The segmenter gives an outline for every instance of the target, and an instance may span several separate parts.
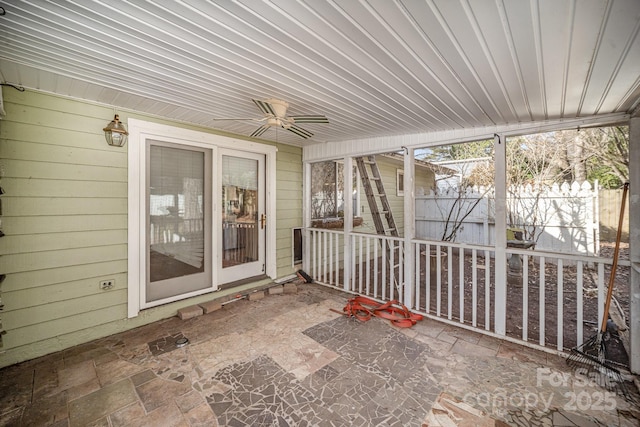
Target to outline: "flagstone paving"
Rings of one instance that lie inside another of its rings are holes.
[[[15,426],[404,426],[473,425],[500,426],[638,426],[640,411],[637,405],[570,372],[563,358],[427,319],[408,329],[399,329],[379,318],[362,324],[329,310],[341,310],[350,295],[323,286],[298,283],[298,294],[271,293],[264,299],[234,302],[217,311],[187,320],[173,318],[0,370],[0,425]],[[181,348],[174,343],[186,337],[190,342]]]

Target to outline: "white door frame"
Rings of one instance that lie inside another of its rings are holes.
[[[225,148],[265,155],[265,210],[268,218],[266,226],[265,245],[265,272],[268,277],[275,278],[276,274],[276,232],[276,158],[277,148],[274,146],[198,131],[129,118],[128,168],[128,318],[136,317],[145,306],[141,290],[146,282],[146,181],[145,177],[146,163],[146,140],[150,139],[211,149],[213,156],[217,156],[218,148]],[[177,297],[162,303],[179,300],[215,290],[219,282],[216,266],[221,264],[221,254],[217,251],[213,251],[212,287],[202,291]],[[220,184],[214,170],[211,200],[212,218],[217,218],[221,203],[216,196]],[[218,241],[220,234],[219,227],[214,223],[211,228],[213,242]]]

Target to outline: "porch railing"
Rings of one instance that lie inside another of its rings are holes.
[[[310,228],[310,273],[317,282],[356,294],[365,295],[382,300],[398,299],[410,303],[410,309],[436,319],[495,335],[495,308],[502,306],[495,301],[495,252],[494,247],[412,239],[408,253],[403,250],[404,238],[357,233],[348,234],[346,245],[343,231]],[[508,262],[506,293],[506,313],[497,313],[505,317],[506,333],[505,338],[543,349],[562,352],[582,343],[585,337],[590,337],[597,329],[602,317],[611,259],[508,248],[505,252],[512,262]],[[404,264],[411,262],[411,277],[406,280]],[[619,267],[629,267],[629,261],[620,260]]]

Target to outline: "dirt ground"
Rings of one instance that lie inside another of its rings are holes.
[[[527,324],[525,340],[540,345],[540,332],[543,328],[545,346],[551,348],[561,347],[564,351],[569,351],[578,345],[577,326],[578,295],[576,287],[578,274],[576,265],[569,265],[566,261],[563,266],[561,299],[558,303],[558,268],[553,258],[547,258],[545,263],[543,301],[540,297],[540,274],[538,257],[528,257],[527,314],[523,317],[525,302],[522,276],[508,275],[506,334],[513,338],[524,339],[524,318]],[[419,311],[456,321],[480,328],[486,328],[485,318],[489,321],[489,329],[493,329],[494,305],[486,306],[487,294],[489,302],[494,300],[494,287],[485,288],[485,253],[478,253],[476,263],[476,309],[474,326],[473,281],[472,255],[465,253],[463,263],[463,304],[461,310],[460,299],[460,273],[459,250],[452,253],[450,274],[448,255],[441,258],[442,266],[439,305],[435,263],[430,263],[429,283],[427,287],[427,257],[424,251],[420,260],[420,272]],[[596,335],[599,327],[596,323],[598,318],[597,287],[598,275],[597,266],[583,264],[583,288],[582,295],[583,317],[583,342]],[[615,277],[613,310],[618,304],[621,308],[625,319],[629,319],[629,294],[630,290],[629,267],[618,266]],[[628,367],[628,356],[616,331],[606,336],[607,359]],[[398,294],[391,295],[392,282],[387,267],[386,292],[379,290],[375,295],[372,289],[361,293],[387,300],[398,298]],[[612,258],[614,250],[613,243],[601,243],[601,258]],[[558,344],[558,305],[562,305],[562,344]],[[610,276],[610,266],[605,266],[603,280],[605,296]],[[628,243],[622,243],[619,259],[628,259]],[[494,260],[489,257],[490,278],[488,283],[493,283]],[[356,265],[354,273],[356,284],[360,280],[357,276],[367,274]],[[540,312],[541,300],[544,305],[544,325],[540,324]],[[383,283],[382,273],[378,273],[378,284]],[[342,271],[339,271],[338,283],[342,283]],[[378,266],[384,262],[379,257]],[[449,292],[453,298],[448,300]],[[449,274],[452,280],[449,286]],[[427,305],[427,293],[430,299]]]
[[[542,325],[545,345],[554,348],[558,346],[558,266],[547,259],[545,265],[545,287],[542,301],[540,294],[540,277],[539,264],[536,259],[528,258],[527,306],[527,340],[534,343],[540,343],[540,331]],[[472,264],[470,255],[465,255],[464,266],[463,311],[460,306],[460,280],[459,255],[454,252],[452,257],[451,314],[449,308],[448,263],[444,257],[441,284],[440,316],[460,321],[462,311],[465,324],[472,324],[473,310]],[[562,311],[562,348],[567,351],[577,345],[577,266],[564,264],[563,268],[561,301]],[[583,264],[583,340],[595,336],[599,327],[596,323],[598,315],[597,292],[597,268]],[[523,329],[524,285],[521,276],[509,275],[507,291],[507,335],[519,339],[523,339]],[[615,277],[614,297],[618,304],[611,304],[621,306],[625,319],[629,319],[629,267],[618,266]],[[476,289],[477,301],[477,327],[485,327],[486,299],[484,257],[478,256],[477,285]],[[623,365],[628,365],[628,358],[617,332],[612,332],[607,341],[607,358]],[[430,275],[430,297],[429,312],[437,315],[437,278],[433,272]],[[421,308],[426,309],[426,267],[421,269]],[[607,258],[613,257],[613,244],[603,243],[601,249],[601,256]],[[628,244],[622,244],[619,259],[628,259]],[[610,266],[605,266],[604,280],[605,294],[610,275]],[[540,312],[541,300],[544,308],[544,324],[540,325]],[[494,307],[489,307],[489,322],[493,319]],[[494,271],[493,260],[489,260],[490,264],[490,272]],[[489,293],[492,301],[494,289],[490,286]],[[426,261],[423,257],[421,265],[424,266]]]
[[[528,275],[526,300],[527,314],[523,315],[525,285],[521,276],[509,274],[507,282],[507,336],[539,344],[542,329],[544,344],[550,348],[560,348],[567,351],[578,345],[578,329],[577,325],[578,297],[576,286],[578,274],[577,266],[563,263],[562,290],[559,302],[558,267],[549,257],[545,262],[544,289],[540,290],[540,268],[538,259],[530,257],[528,261]],[[460,305],[460,263],[458,251],[453,251],[451,258],[451,275],[449,269],[448,256],[442,256],[442,274],[439,293],[434,262],[429,269],[429,283],[427,287],[427,260],[424,251],[420,263],[420,275],[419,310],[434,315],[470,325],[474,325],[473,282],[473,262],[470,254],[465,254],[463,282],[463,306]],[[583,342],[596,335],[600,326],[596,324],[598,317],[597,288],[598,276],[597,266],[583,264],[582,272]],[[494,287],[485,288],[485,255],[478,253],[476,263],[476,298],[475,327],[486,328],[485,318],[489,323],[489,329],[493,329],[494,305],[486,306],[487,292],[489,301],[494,299]],[[629,267],[618,266],[615,277],[613,310],[620,306],[625,319],[629,319]],[[628,357],[617,332],[606,335],[607,358],[624,366],[628,366]],[[386,300],[398,298],[397,292],[392,296],[389,288],[393,288],[387,269],[386,290],[384,294],[379,288],[376,297]],[[602,258],[612,258],[614,250],[613,243],[601,243],[601,254]],[[629,243],[621,244],[619,260],[629,259]],[[611,266],[605,266],[603,280],[605,291],[609,283]],[[489,258],[490,277],[489,284],[493,281],[494,260]],[[544,325],[540,321],[540,300],[544,303]],[[558,305],[562,306],[562,320],[558,321]],[[558,325],[562,330],[562,342],[558,343]],[[378,283],[383,283],[382,272],[378,274]],[[526,320],[527,332],[525,339],[523,325]],[[359,269],[357,265],[355,275],[358,283]],[[451,302],[446,298],[451,292]],[[378,266],[383,264],[380,258]],[[371,289],[368,295],[374,295]]]

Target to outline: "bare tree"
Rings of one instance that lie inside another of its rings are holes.
[[[544,210],[537,208],[543,191],[553,183],[576,182],[581,184],[586,181],[593,183],[596,179],[607,188],[615,188],[628,179],[629,155],[628,126],[559,131],[509,138],[507,145],[507,166],[508,216],[507,221],[510,226],[518,226],[524,229],[524,239],[536,241],[542,233],[548,219]],[[462,160],[461,164],[473,165],[472,170],[464,170],[458,167],[458,178],[455,185],[451,183],[453,175],[440,177],[440,182],[457,186],[455,199],[450,203],[442,203],[439,207],[445,226],[441,238],[445,241],[454,241],[468,217],[478,205],[476,195],[470,196],[469,188],[492,188],[495,181],[495,166],[493,161],[473,162],[479,157],[494,157],[492,141],[481,141],[472,143],[444,146],[429,150],[425,158],[430,161],[447,160]]]
[[[598,179],[602,183],[611,188],[618,187],[623,183],[629,179],[629,130],[628,126],[615,126],[606,128],[586,129],[579,132],[584,133],[585,145],[585,151],[584,155],[590,168],[590,173],[594,179]],[[609,182],[609,177],[615,178],[613,182]]]
[[[543,232],[546,219],[541,216],[545,214],[536,209],[544,187],[563,180],[565,171],[568,163],[567,152],[564,146],[556,141],[552,133],[531,135],[509,139],[507,146],[507,223],[512,227],[518,226],[523,228],[525,240],[532,240],[536,241]],[[467,178],[468,184],[478,186],[493,186],[495,181],[495,164],[491,162],[477,166]]]
[[[555,154],[549,157],[553,167],[549,171],[556,181],[563,182],[575,182],[582,183],[586,181],[593,183],[597,179],[601,185],[611,188],[618,187],[628,179],[629,161],[629,138],[627,125],[610,127],[560,131],[546,134],[531,135],[524,138],[535,142],[536,149],[542,151],[532,152],[528,154],[544,153],[549,154],[549,146]],[[543,182],[539,178],[537,182]]]
[[[476,192],[467,184],[462,183],[459,187],[452,189],[456,196],[453,202],[448,208],[443,210],[436,198],[436,204],[444,220],[444,228],[441,236],[441,240],[455,242],[457,237],[458,232],[462,230],[465,221],[474,210],[490,191],[492,187],[482,187],[482,194]]]
[[[465,222],[492,189],[494,179],[482,179],[477,175],[489,168],[493,170],[493,162],[490,157],[492,153],[492,140],[437,147],[427,159],[454,162],[459,161],[451,175],[440,175],[438,179],[439,187],[433,189],[436,195],[435,202],[444,221],[444,226],[441,237],[442,241],[456,241],[458,234],[464,227]],[[482,181],[479,185],[473,180],[477,178]],[[447,167],[451,167],[452,163],[445,163]],[[453,194],[453,201],[448,197]]]
[[[312,198],[311,203],[311,215],[312,219],[334,217],[338,216],[338,209],[340,202],[339,196],[342,190],[342,176],[338,167],[338,163],[334,161],[317,162],[311,165],[311,194]]]

